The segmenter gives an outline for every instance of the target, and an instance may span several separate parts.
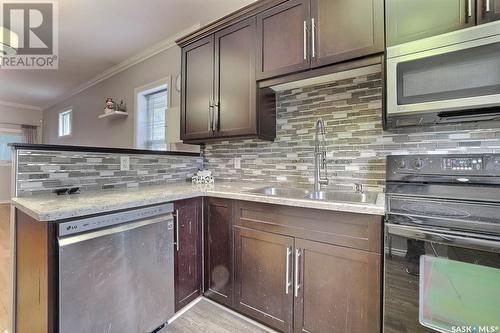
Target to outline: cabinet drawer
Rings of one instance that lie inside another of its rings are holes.
[[[371,215],[320,210],[250,202],[238,201],[235,205],[235,225],[258,230],[341,246],[359,249],[376,253],[381,253],[382,243],[382,217]]]

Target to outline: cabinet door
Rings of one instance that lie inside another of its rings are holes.
[[[311,0],[311,20],[312,32],[311,60],[313,68],[384,51],[384,0]]]
[[[477,20],[478,24],[488,23],[493,21],[500,20],[500,0],[478,0],[477,15]]]
[[[232,306],[232,290],[233,292],[232,266],[232,201],[218,198],[206,198],[205,202],[205,296],[218,302],[228,306]]]
[[[256,90],[255,67],[255,48],[256,42],[255,17],[231,26],[215,34],[216,63],[215,68],[215,87],[216,105],[215,126],[217,131],[215,135],[220,137],[231,136],[256,134],[257,127],[256,118]]]
[[[292,332],[293,295],[292,284],[293,263],[292,259],[293,253],[293,238],[254,230],[234,227],[235,244],[234,248],[235,256],[235,307],[241,312],[282,332]]]
[[[181,106],[181,139],[197,139],[210,137],[213,135],[214,115],[213,103],[214,75],[214,37],[212,35],[187,46],[182,49],[182,73]]]
[[[475,25],[475,0],[441,0],[437,1],[433,0],[386,0],[386,23],[387,45],[390,46],[432,36]]]
[[[320,333],[355,333],[380,332],[381,274],[381,255],[352,249],[304,240],[296,238],[295,247],[299,254],[296,260],[299,270],[296,274],[295,286],[298,290],[295,300],[294,321],[295,332]]]
[[[202,289],[202,243],[201,238],[202,214],[201,200],[199,197],[194,199],[184,200],[175,202],[174,207],[176,214],[175,234],[176,234],[174,265],[175,269],[175,310],[176,312],[201,295]]]
[[[309,0],[291,0],[272,8],[262,13],[257,16],[257,32],[258,36],[257,59],[257,78],[262,79],[287,74],[310,68],[309,47],[309,28],[310,6]]]

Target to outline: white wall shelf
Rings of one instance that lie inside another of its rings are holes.
[[[110,119],[126,117],[128,116],[128,112],[118,111],[114,111],[110,113],[105,113],[98,116],[98,118],[102,119],[103,118],[112,118]]]

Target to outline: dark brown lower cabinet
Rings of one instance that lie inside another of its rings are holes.
[[[205,198],[205,222],[204,226],[205,240],[205,296],[217,302],[231,307],[233,304],[233,286],[232,253],[232,201],[227,199],[211,198]]]
[[[191,199],[178,201],[174,203],[175,217],[175,235],[174,266],[175,276],[175,311],[178,311],[202,294],[202,202],[201,198]]]
[[[295,246],[296,250],[295,257],[297,274],[294,282],[297,287],[294,309],[294,333],[326,333],[330,332],[341,333],[357,333],[380,332],[380,290],[381,260],[379,254],[300,239],[295,239]]]
[[[293,238],[244,228],[234,227],[234,237],[235,299],[235,309],[283,332],[292,332],[293,308],[292,271]]]

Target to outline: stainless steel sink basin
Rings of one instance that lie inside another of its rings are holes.
[[[369,192],[359,193],[328,191],[321,191],[317,192],[314,192],[308,195],[307,198],[313,200],[323,201],[338,202],[361,203],[375,204],[377,199],[377,193]]]
[[[249,191],[249,193],[261,194],[269,196],[276,196],[290,198],[299,198],[301,199],[307,196],[311,192],[305,189],[295,188],[273,187],[263,187],[265,188],[260,188]]]

